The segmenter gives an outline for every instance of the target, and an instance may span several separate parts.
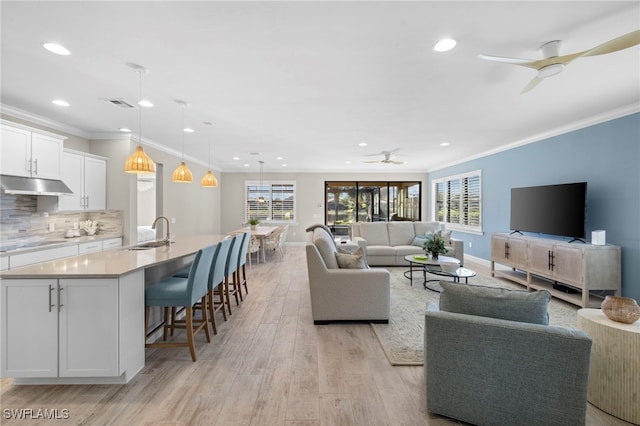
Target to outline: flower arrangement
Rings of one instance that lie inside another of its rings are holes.
[[[440,231],[437,232],[432,234],[427,234],[427,241],[423,245],[424,252],[428,254],[431,253],[433,259],[437,259],[440,254],[446,254],[445,241],[442,236]]]

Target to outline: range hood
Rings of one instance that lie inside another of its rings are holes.
[[[45,179],[39,178],[33,178],[5,175],[0,175],[0,191],[5,194],[41,195],[51,195],[55,196],[73,193],[67,185],[60,180]]]

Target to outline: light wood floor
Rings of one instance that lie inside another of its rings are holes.
[[[312,321],[303,247],[288,247],[285,261],[274,256],[265,264],[253,265],[249,274],[249,294],[226,323],[219,317],[219,332],[208,345],[201,332],[197,339],[197,362],[192,362],[187,348],[163,349],[147,349],[145,368],[128,385],[13,386],[10,379],[0,380],[0,423],[27,425],[37,422],[6,419],[5,409],[68,409],[69,419],[49,422],[56,425],[80,424],[93,425],[109,424],[120,425],[315,425],[443,425],[460,423],[427,413],[425,407],[425,389],[422,367],[391,367],[368,324],[314,326]],[[589,405],[587,413],[587,425],[628,425]],[[476,265],[475,269],[486,274],[487,270]]]

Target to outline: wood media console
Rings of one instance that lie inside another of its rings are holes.
[[[553,296],[584,308],[591,307],[599,307],[603,297],[602,292],[608,291],[608,294],[620,295],[621,285],[621,247],[610,245],[595,245],[578,242],[571,243],[558,240],[503,233],[492,234],[491,251],[491,270],[492,276],[505,278],[524,286],[529,290],[536,289],[548,290]],[[507,266],[509,268],[496,268],[496,264]]]

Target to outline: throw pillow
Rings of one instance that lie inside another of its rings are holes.
[[[412,244],[413,246],[417,246],[422,248],[424,244],[427,240],[427,236],[426,235],[424,236],[416,236],[413,241]]]
[[[367,266],[364,260],[364,256],[361,254],[351,254],[336,252],[336,257],[339,268],[348,269],[367,269]]]
[[[467,285],[449,282],[441,282],[442,290],[439,304],[440,310],[464,314],[488,317],[528,323],[547,325],[549,321],[548,310],[551,294],[545,290],[533,292],[472,285]]]

